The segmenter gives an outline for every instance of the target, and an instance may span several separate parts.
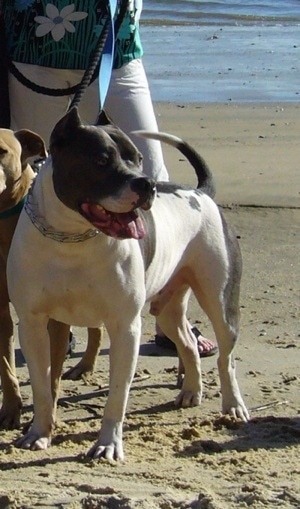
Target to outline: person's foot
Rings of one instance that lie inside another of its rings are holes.
[[[216,354],[219,348],[210,340],[202,336],[201,332],[196,327],[192,327],[192,330],[197,340],[198,350],[200,357],[208,357]],[[155,335],[155,343],[157,346],[176,351],[176,346],[170,339],[160,333]]]

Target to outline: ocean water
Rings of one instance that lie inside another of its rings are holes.
[[[186,24],[215,25],[258,25],[256,24],[271,25],[278,24],[290,26],[291,24],[300,26],[300,0],[271,0],[273,1],[259,0],[253,1],[245,0],[240,2],[231,0],[219,1],[218,0],[207,2],[200,0],[171,0],[167,1],[155,0],[144,0],[143,5],[143,20],[148,23]]]
[[[141,34],[144,47],[144,62],[154,101],[189,102],[255,102],[300,101],[300,0],[266,1],[262,0],[237,2],[228,0],[207,2],[199,0],[144,0],[144,5],[141,24]]]

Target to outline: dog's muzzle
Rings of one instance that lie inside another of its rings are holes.
[[[138,211],[139,208],[146,211],[150,209],[156,194],[156,185],[153,180],[142,177],[132,179],[129,186],[131,194],[138,198],[133,202],[124,200],[120,203],[117,197],[103,200],[104,205],[100,203],[91,202],[87,201],[80,204],[80,212],[95,228],[109,236],[120,239],[126,239],[130,238],[139,240],[145,237],[146,233],[144,223]]]
[[[142,177],[134,179],[131,183],[131,190],[137,194],[140,197],[136,204],[135,208],[141,207],[144,210],[149,210],[151,206],[156,195],[156,185],[155,181],[150,179],[146,179]]]

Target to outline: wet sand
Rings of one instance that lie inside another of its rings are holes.
[[[213,172],[217,182],[217,202],[221,204],[231,204],[280,207],[300,207],[300,186],[299,171],[300,149],[299,137],[300,119],[300,103],[241,103],[237,104],[229,103],[184,104],[180,103],[156,103],[155,108],[160,130],[170,132],[190,142],[206,160]],[[195,184],[193,172],[178,153],[168,147],[164,147],[167,165],[171,179],[185,183]]]

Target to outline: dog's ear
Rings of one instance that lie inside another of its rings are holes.
[[[111,118],[106,112],[105,110],[101,110],[98,115],[98,117],[95,124],[97,126],[101,126],[114,125],[114,124]]]
[[[46,148],[44,141],[38,134],[33,132],[29,130],[24,129],[14,132],[14,136],[17,138],[21,145],[22,149],[21,157],[22,169],[26,166],[28,158],[39,155],[41,158],[47,157],[47,153]]]
[[[74,132],[78,130],[78,129],[82,124],[78,111],[77,107],[73,107],[65,116],[61,118],[55,126],[51,134],[50,139],[50,150],[52,145],[62,141],[66,141],[74,138]]]

